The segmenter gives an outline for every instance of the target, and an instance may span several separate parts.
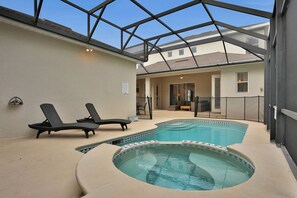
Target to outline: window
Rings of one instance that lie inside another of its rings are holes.
[[[240,72],[238,73],[237,74],[237,92],[241,93],[242,92],[248,92],[248,72]]]
[[[253,46],[258,47],[259,47],[259,40],[253,37],[249,37],[246,39],[246,43]],[[248,51],[246,51],[246,54],[250,54],[250,52]]]
[[[246,39],[246,43],[251,45],[256,46],[258,47],[259,45],[259,40],[255,38],[251,37],[249,37]]]
[[[197,48],[195,47],[191,47],[192,52],[195,53],[197,52]]]
[[[179,55],[184,55],[184,49],[180,49],[179,51]]]
[[[172,51],[169,51],[167,54],[168,57],[172,57]]]

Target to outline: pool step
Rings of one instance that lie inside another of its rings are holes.
[[[157,158],[157,162],[154,167],[151,168],[147,173],[146,178],[146,182],[155,185],[172,188],[174,186],[175,189],[188,190],[209,190],[213,189],[214,185],[214,180],[212,176],[208,172],[196,165],[190,162],[184,161],[178,161],[174,158],[169,157],[169,159],[164,161]]]
[[[196,127],[196,125],[192,123],[183,123],[179,122],[177,123],[171,124],[160,127],[161,128],[167,130],[175,131],[182,130],[189,130],[195,127]]]

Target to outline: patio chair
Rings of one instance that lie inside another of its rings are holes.
[[[101,119],[94,106],[92,103],[88,103],[85,105],[90,115],[88,118],[85,118],[77,120],[77,122],[86,122],[95,123],[99,125],[112,124],[120,124],[123,131],[124,131],[126,127],[127,130],[127,124],[130,124],[131,122],[130,120],[122,119]]]
[[[41,104],[40,106],[46,118],[46,120],[45,121],[41,123],[31,124],[28,125],[30,128],[38,130],[38,132],[36,138],[39,138],[39,135],[44,132],[48,131],[48,135],[49,134],[53,131],[55,132],[63,130],[80,129],[84,131],[87,139],[89,136],[88,134],[91,130],[95,136],[95,134],[94,130],[100,126],[98,124],[90,123],[63,123],[57,112],[52,104]]]
[[[146,102],[143,106],[139,105],[137,105],[137,115],[140,115],[140,111],[141,111],[145,112],[143,113],[146,114],[146,108],[147,104]]]

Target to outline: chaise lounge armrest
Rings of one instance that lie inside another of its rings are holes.
[[[94,119],[87,117],[89,118],[85,118],[79,119],[76,121],[79,123],[87,122],[88,123],[95,123]]]

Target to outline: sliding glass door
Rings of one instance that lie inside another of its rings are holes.
[[[220,112],[221,110],[220,111],[221,106],[220,89],[220,75],[212,75],[212,98],[211,105],[212,103],[211,107],[212,106],[211,108],[212,112]]]
[[[194,100],[195,90],[195,84],[193,83],[183,83],[181,84],[170,84],[170,105],[190,105],[190,102]]]

